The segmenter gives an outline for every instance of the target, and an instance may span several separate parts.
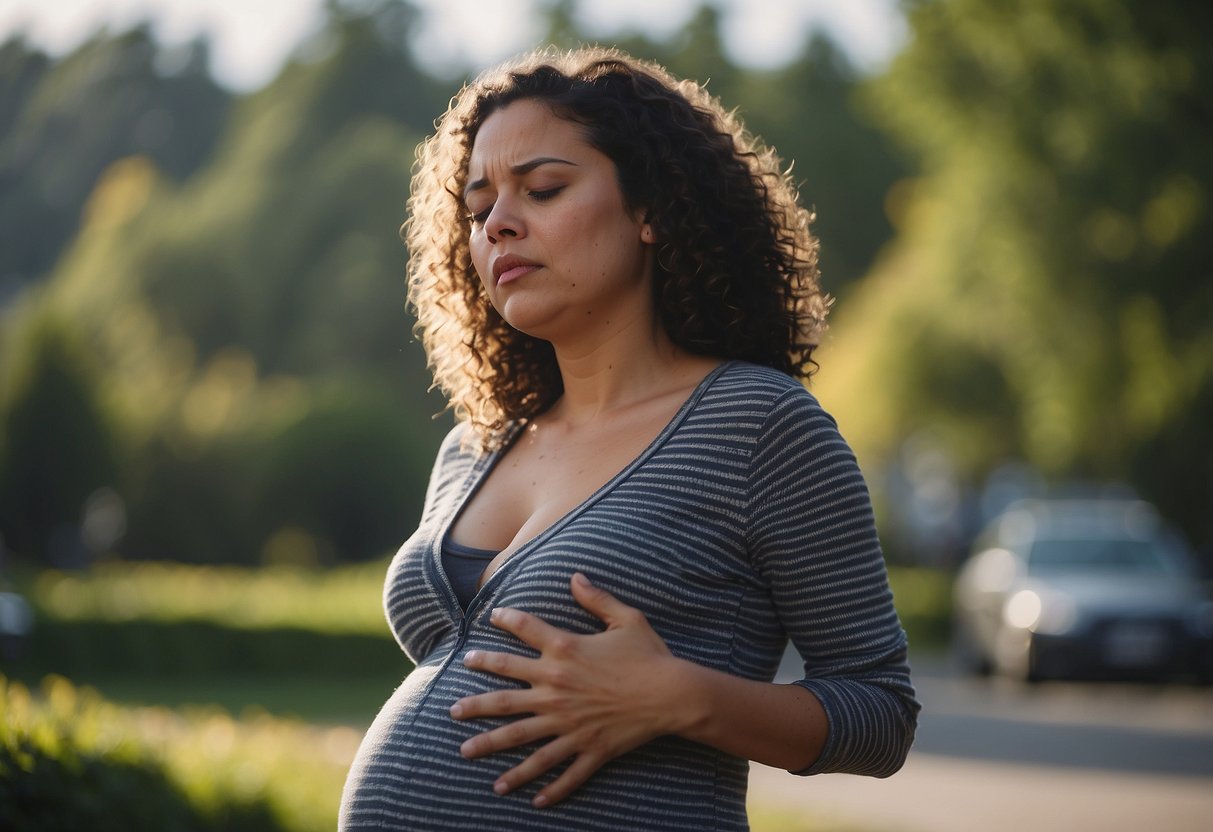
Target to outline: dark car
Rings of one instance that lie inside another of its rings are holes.
[[[1138,500],[1073,499],[1022,501],[1006,510],[980,535],[955,584],[953,642],[957,656],[970,671],[998,673],[1031,681],[1047,678],[1188,676],[1207,680],[1213,655],[1213,604],[1184,543],[1165,526],[1151,506]]]
[[[23,597],[14,592],[0,591],[0,658],[6,661],[19,659],[32,628],[33,616],[30,606]]]

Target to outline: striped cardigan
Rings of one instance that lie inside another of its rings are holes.
[[[855,460],[831,418],[802,386],[782,373],[741,362],[728,362],[710,374],[644,452],[588,499],[520,549],[490,577],[464,614],[440,566],[440,546],[457,513],[502,455],[462,448],[463,425],[454,429],[439,451],[419,528],[394,557],[386,578],[385,601],[388,622],[415,667],[381,710],[363,741],[344,787],[341,830],[744,830],[748,761],[676,736],[660,737],[606,764],[571,797],[551,808],[533,809],[529,800],[556,772],[503,797],[491,792],[494,779],[536,749],[530,745],[473,761],[459,756],[462,741],[507,720],[454,721],[447,711],[456,698],[520,683],[467,669],[459,659],[471,648],[534,655],[533,650],[487,621],[497,605],[523,609],[577,634],[600,631],[603,625],[569,596],[569,580],[576,570],[644,614],[675,655],[743,677],[770,681],[789,637],[806,662],[802,684],[822,701],[829,721],[828,739],[817,761],[799,775],[838,771],[887,777],[901,767],[912,741],[918,708],[909,679],[905,637],[893,606],[867,491]]]

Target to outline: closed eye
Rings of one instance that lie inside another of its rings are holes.
[[[566,187],[562,185],[547,189],[528,191],[528,196],[533,200],[540,203],[546,202],[552,199],[556,196]],[[487,219],[493,209],[493,205],[490,205],[480,211],[474,213],[470,212],[466,215],[466,219],[473,225],[482,225]]]

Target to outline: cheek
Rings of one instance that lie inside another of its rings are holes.
[[[474,267],[483,284],[487,286],[489,282],[485,279],[489,272],[488,258],[491,253],[490,249],[481,238],[478,243],[478,237],[474,234],[469,242],[469,253]]]

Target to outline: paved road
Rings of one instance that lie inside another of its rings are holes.
[[[873,832],[959,832],[963,830],[1057,832],[1180,832],[1213,830],[1213,691],[1187,686],[1052,683],[1035,686],[957,678],[944,661],[931,657],[914,659],[915,681],[924,705],[915,748],[902,771],[886,781],[835,774],[801,779],[756,764],[751,771],[751,800],[793,809],[820,820],[850,822]],[[789,656],[780,677],[792,678],[799,661]]]

